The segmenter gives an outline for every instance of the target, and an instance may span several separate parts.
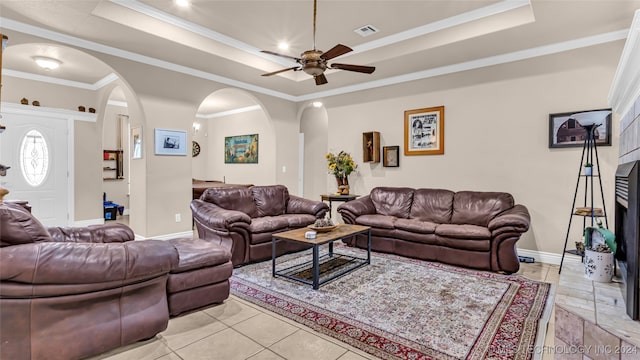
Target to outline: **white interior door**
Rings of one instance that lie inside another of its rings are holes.
[[[27,200],[32,207],[32,213],[46,226],[67,226],[69,222],[68,185],[68,123],[66,119],[43,117],[32,115],[3,113],[2,124],[6,126],[6,130],[0,136],[0,163],[11,167],[7,172],[6,177],[0,177],[0,184],[11,192],[5,199]]]

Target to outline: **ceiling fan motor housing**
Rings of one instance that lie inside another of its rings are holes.
[[[316,50],[309,50],[302,53],[300,62],[303,68],[302,69],[304,72],[310,75],[315,76],[322,74],[327,68],[326,60],[321,57],[324,51]]]

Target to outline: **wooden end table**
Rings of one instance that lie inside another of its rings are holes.
[[[329,218],[331,218],[332,214],[332,202],[347,202],[355,199],[360,195],[350,195],[352,194],[346,195],[328,194],[325,194],[321,195],[321,201],[328,201],[329,203]]]
[[[314,291],[320,288],[318,287],[327,282],[371,263],[371,228],[367,226],[344,224],[340,224],[333,230],[329,232],[317,233],[316,239],[305,239],[305,233],[311,229],[307,228],[301,228],[274,234],[272,236],[272,273],[273,277],[279,276],[313,286]],[[312,260],[301,264],[297,264],[280,270],[276,270],[276,240],[295,242],[312,245]],[[333,242],[340,239],[366,233],[367,235],[367,258],[361,258],[343,254],[334,253],[333,248]],[[329,260],[335,257],[340,257],[349,260],[348,264],[343,265],[344,269],[340,268],[336,273],[325,279],[320,280],[320,265],[323,260]],[[295,275],[305,268],[309,268],[310,265],[312,272],[312,281]],[[320,256],[319,251],[319,247],[324,244],[328,244],[328,253]]]

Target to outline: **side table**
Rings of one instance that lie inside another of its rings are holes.
[[[350,195],[352,194],[346,195],[328,194],[325,194],[321,195],[321,201],[328,201],[329,205],[329,218],[331,218],[332,214],[332,202],[345,202],[350,201],[355,199],[360,196],[358,195]]]

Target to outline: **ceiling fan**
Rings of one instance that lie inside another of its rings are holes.
[[[316,18],[317,0],[314,0],[313,37],[313,50],[304,51],[299,58],[264,50],[260,52],[295,60],[299,65],[264,74],[261,76],[271,76],[283,72],[291,70],[297,71],[301,70],[308,74],[313,76],[317,85],[327,84],[327,80],[324,74],[325,69],[339,69],[370,74],[375,71],[375,67],[369,66],[355,65],[334,63],[330,65],[327,61],[352,51],[354,50],[342,44],[337,45],[325,52],[316,49]]]

